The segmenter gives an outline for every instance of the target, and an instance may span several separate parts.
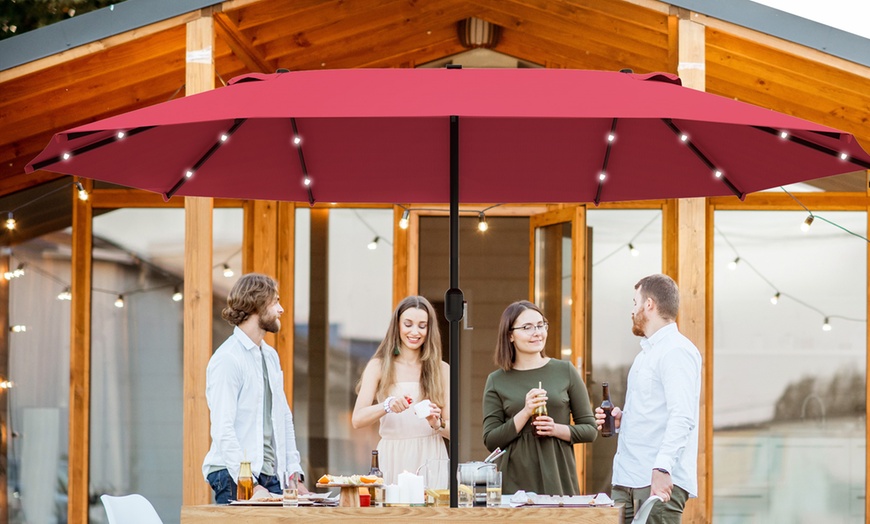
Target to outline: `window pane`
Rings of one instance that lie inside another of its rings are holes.
[[[333,209],[323,213],[300,209],[297,213],[295,319],[294,403],[293,410],[297,426],[297,438],[304,465],[311,476],[329,473],[361,474],[369,471],[371,453],[378,443],[377,425],[355,431],[349,422],[356,398],[355,387],[365,366],[383,337],[392,312],[392,247],[393,209]]]
[[[184,293],[184,209],[121,209],[94,217],[91,374],[90,458],[91,522],[105,522],[105,515],[98,497],[102,494],[121,495],[138,492],[150,500],[165,524],[177,522],[182,501],[183,401],[183,299],[176,292]],[[215,253],[213,339],[216,348],[232,330],[219,316],[229,288],[241,272],[240,257],[242,214],[241,209],[217,209],[213,212]],[[224,277],[224,261],[236,270],[232,278]]]
[[[11,386],[0,389],[5,430],[7,500],[9,523],[40,522],[67,522],[67,472],[69,384],[70,302],[63,293],[71,283],[69,229],[63,232],[52,233],[15,245],[10,255],[3,255],[11,274],[8,281],[9,324],[12,329],[8,334],[8,367],[4,361],[0,380],[11,381]]]
[[[640,348],[638,337],[632,334],[630,317],[635,284],[644,276],[662,272],[662,233],[661,210],[588,210],[587,217],[590,239],[587,259],[591,264],[591,310],[587,312],[591,333],[591,349],[588,353],[587,371],[592,373],[585,378],[593,406],[600,405],[602,398],[602,382],[608,382],[613,405],[623,407],[628,371]],[[587,447],[587,493],[610,492],[613,457],[616,451],[617,438],[599,438]]]
[[[714,485],[714,519],[718,522],[863,522],[864,510],[866,319],[866,243],[817,218],[807,234],[800,231],[806,212],[716,212],[714,286]],[[820,216],[866,237],[866,213],[824,212]],[[832,330],[822,330],[827,316]]]

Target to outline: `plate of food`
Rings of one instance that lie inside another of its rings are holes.
[[[259,506],[283,506],[283,497],[279,495],[275,495],[270,497],[263,497],[246,500],[234,500],[230,502],[230,505]]]
[[[382,487],[384,482],[382,477],[363,475],[353,475],[349,476],[339,475],[331,475],[325,474],[317,480],[316,487]]]

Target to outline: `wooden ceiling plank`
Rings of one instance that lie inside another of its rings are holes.
[[[312,11],[325,10],[334,11],[336,7],[341,8],[345,2],[333,0],[329,1],[319,0],[295,0],[291,2],[259,2],[237,9],[228,6],[229,2],[224,4],[224,12],[235,19],[239,28],[244,32],[257,31],[265,26],[274,25],[286,25],[288,21],[306,19]],[[364,2],[346,2],[350,4],[359,4],[361,8],[368,4]],[[347,6],[352,9],[356,6]]]
[[[605,31],[599,30],[580,19],[572,20],[550,14],[528,10],[518,15],[517,9],[507,10],[500,0],[480,0],[489,4],[492,8],[483,13],[484,18],[504,27],[523,31],[564,45],[604,56],[617,50],[626,56],[651,56],[658,62],[667,64],[668,38],[665,32],[651,33],[645,36],[628,34],[623,25],[619,30]],[[617,35],[603,36],[609,33],[621,33]]]
[[[235,24],[225,13],[217,13],[213,16],[217,33],[221,40],[227,44],[237,58],[252,72],[270,73],[275,71],[275,65],[266,59],[259,53],[250,40]]]
[[[848,91],[865,98],[868,92],[870,83],[870,68],[866,72],[868,76],[863,76],[824,64],[816,64],[812,67],[807,67],[806,62],[800,57],[784,51],[743,39],[739,37],[708,29],[707,45],[718,57],[733,56],[736,60],[757,62],[788,75],[792,78],[797,79],[801,82],[823,83],[835,86],[840,90]]]
[[[111,80],[102,80],[103,84],[115,81],[130,75],[130,68],[149,62],[149,68],[153,68],[157,60],[165,60],[167,56],[178,55],[182,61],[185,55],[184,28],[149,35],[138,42],[113,47],[102,53],[95,53],[59,64],[48,71],[37,74],[19,76],[9,81],[0,80],[3,90],[2,105],[29,97],[39,97],[54,91],[67,89],[71,86],[88,86],[101,77],[109,76]],[[124,73],[116,72],[122,69]]]
[[[294,61],[299,54],[318,54],[324,49],[345,46],[351,48],[342,50],[342,54],[353,51],[356,45],[365,47],[384,38],[393,38],[393,32],[426,36],[426,32],[453,23],[473,15],[477,11],[472,6],[453,0],[432,0],[421,4],[402,4],[403,8],[398,10],[392,5],[384,8],[370,9],[355,17],[346,19],[333,19],[325,24],[317,26],[303,24],[302,20],[296,21],[290,26],[271,28],[268,32],[264,30],[258,33],[258,40],[266,41],[266,58],[281,58],[280,63],[284,61]]]
[[[601,2],[600,0],[564,0],[557,2],[550,0],[503,0],[503,6],[508,10],[513,10],[515,6],[550,13],[556,16],[563,17],[573,20],[588,20],[587,24],[605,31],[615,26],[627,25],[640,27],[657,32],[665,32],[667,28],[667,12],[663,13],[632,5],[622,1]]]
[[[325,42],[319,42],[309,47],[301,47],[295,42],[286,42],[287,49],[279,49],[274,46],[268,55],[275,54],[281,56],[280,65],[289,69],[320,68],[324,62],[328,68],[338,67],[334,64],[338,59],[346,63],[354,55],[369,56],[373,49],[390,49],[395,41],[413,42],[412,47],[424,47],[439,39],[431,35],[446,30],[455,31],[455,22],[471,15],[468,6],[461,4],[451,4],[450,9],[442,9],[423,17],[402,18],[380,27],[366,26],[367,30],[362,33],[352,32],[340,40],[329,40]],[[370,59],[360,59],[360,63],[368,62]]]
[[[131,42],[137,42],[143,38],[169,30],[181,30],[183,34],[186,23],[200,17],[197,11],[131,30],[124,33],[103,39],[40,59],[8,70],[0,71],[0,84],[4,84],[9,81],[17,78],[62,65],[66,65],[79,59],[95,54],[101,54]]]

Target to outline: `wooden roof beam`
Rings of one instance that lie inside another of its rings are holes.
[[[276,66],[270,62],[256,50],[253,44],[242,32],[239,28],[229,17],[226,13],[215,13],[214,18],[217,34],[228,46],[236,57],[240,59],[251,72],[271,73],[275,71]]]

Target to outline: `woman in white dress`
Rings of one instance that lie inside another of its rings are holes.
[[[393,313],[386,336],[367,365],[362,375],[352,418],[354,428],[366,427],[379,420],[381,440],[378,445],[380,468],[387,484],[395,484],[399,474],[404,471],[413,472],[431,460],[446,460],[448,456],[444,440],[450,436],[449,409],[449,365],[443,362],[439,330],[433,306],[423,296],[411,296],[402,300]],[[430,414],[424,418],[417,417],[413,406],[422,401],[429,401]],[[446,488],[447,480],[445,470],[442,477],[433,488]]]

